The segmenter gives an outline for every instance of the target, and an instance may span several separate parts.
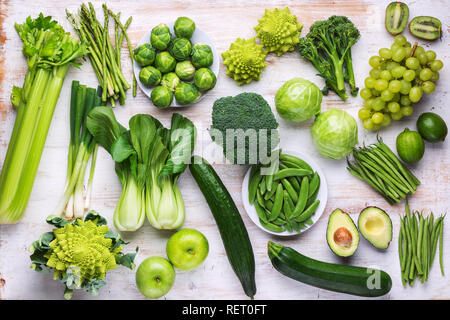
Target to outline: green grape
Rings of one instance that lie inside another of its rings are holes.
[[[381,57],[377,56],[372,56],[369,60],[369,64],[374,68],[378,67],[378,65],[379,67],[382,61]]]
[[[407,47],[411,48],[412,46],[411,42],[407,41],[405,45],[405,47]]]
[[[425,53],[427,57],[428,62],[431,62],[436,59],[436,53],[434,51],[430,50],[426,51]]]
[[[401,112],[403,116],[408,116],[412,115],[413,111],[413,107],[410,105],[408,106],[402,106],[400,112]]]
[[[409,99],[409,95],[402,95],[400,99],[400,104],[404,106],[406,105],[410,105],[411,104],[411,100]]]
[[[398,35],[394,37],[394,43],[399,44],[397,45],[402,46],[406,45],[407,41],[406,37],[402,35]]]
[[[440,76],[438,72],[437,71],[433,71],[432,76],[430,80],[430,81],[435,82],[439,80]]]
[[[380,79],[385,79],[383,80],[389,81],[392,77],[391,72],[387,71],[389,70],[384,70],[382,71],[381,71],[380,75]]]
[[[435,84],[433,82],[429,81],[426,81],[422,83],[422,90],[427,94],[429,94],[435,91]]]
[[[388,89],[386,89],[382,91],[380,97],[382,100],[386,102],[391,101],[394,95],[395,94]]]
[[[361,108],[358,112],[358,115],[359,119],[363,120],[368,119],[369,119],[371,115],[371,111],[369,109],[365,108]]]
[[[393,113],[391,113],[391,118],[394,120],[398,120],[402,119],[403,115],[400,111],[399,112]]]
[[[376,111],[381,111],[386,106],[386,102],[384,101],[379,97],[375,98],[372,105],[372,109]]]
[[[420,73],[422,69],[420,66],[419,68],[415,70],[415,77],[418,78],[419,78],[420,74]]]
[[[364,82],[367,89],[368,88],[370,89],[373,88],[375,83],[375,79],[371,77],[367,77]]]
[[[379,112],[375,112],[372,116],[371,119],[374,124],[381,124],[381,123],[383,120],[383,113]]]
[[[391,73],[394,78],[401,78],[404,74],[406,70],[406,68],[402,66],[397,66],[391,70]]]
[[[374,124],[372,128],[372,131],[378,131],[381,127],[381,125],[379,124]]]
[[[396,67],[400,66],[398,65],[400,64],[394,61],[387,61],[385,65],[386,66],[386,70],[390,71]]]
[[[425,53],[425,49],[423,47],[419,46],[417,46],[415,51],[414,53],[414,57],[418,57],[420,54]]]
[[[371,89],[372,95],[372,96],[377,97],[379,97],[381,93],[381,92],[377,90],[374,88],[375,89]]]
[[[391,92],[395,93],[400,92],[400,91],[402,88],[402,82],[398,80],[392,80],[391,82],[390,80],[388,87]]]
[[[406,70],[403,75],[403,79],[407,81],[409,81],[409,82],[414,80],[416,75],[414,70]]]
[[[377,91],[381,91],[385,90],[388,86],[388,82],[386,80],[382,79],[378,79],[375,83],[374,87]]]
[[[438,71],[442,69],[443,67],[443,62],[440,60],[435,60],[431,62],[430,67],[432,71]]]
[[[398,62],[402,61],[406,56],[406,53],[404,48],[402,47],[393,52],[392,59],[393,61]]]
[[[374,126],[374,125],[371,119],[369,118],[370,119],[366,119],[363,121],[363,125],[364,129],[369,130],[371,130]]]
[[[423,93],[422,89],[419,87],[416,86],[412,87],[409,93],[409,99],[414,103],[418,102],[421,98]]]
[[[404,80],[399,81],[401,82],[401,86],[402,86],[400,90],[400,93],[404,95],[410,94],[409,93],[412,86],[411,82]]]
[[[390,48],[392,52],[393,53],[400,48],[402,48],[402,46],[394,42],[391,46],[391,48]]]
[[[374,98],[370,98],[372,99],[365,100],[364,103],[364,107],[368,109],[372,109],[374,101]]]
[[[370,89],[366,88],[363,88],[360,92],[361,99],[362,98],[366,100],[370,98],[371,98],[372,94]]]
[[[411,54],[412,48],[410,47],[406,47],[404,48],[405,50],[405,57],[409,57]]]
[[[405,66],[409,69],[414,70],[418,69],[420,67],[420,63],[418,59],[414,57],[408,57],[405,62]]]
[[[428,59],[426,54],[424,53],[420,54],[419,53],[418,57],[417,57],[421,65],[426,65],[428,63]]]
[[[376,68],[372,69],[371,70],[369,73],[372,78],[376,80],[377,79],[379,79],[381,71],[382,70],[380,70]]]
[[[398,102],[400,101],[400,98],[401,96],[399,92],[395,93],[394,92],[393,99],[392,97],[391,101]]]
[[[379,51],[379,53],[380,57],[386,60],[387,60],[391,59],[392,55],[392,51],[390,49],[386,48],[381,48]]]
[[[391,118],[389,114],[385,113],[387,114],[384,114],[383,119],[381,123],[381,125],[385,127],[389,126],[391,122]]]
[[[400,107],[401,108],[399,103],[395,102],[391,102],[389,103],[388,103],[387,107],[388,111],[392,113],[396,113],[400,111]]]
[[[421,70],[419,76],[420,80],[425,81],[426,81],[430,80],[433,74],[433,70],[432,72],[431,69],[427,68],[425,68]]]

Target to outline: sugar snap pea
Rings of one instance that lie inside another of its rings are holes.
[[[302,213],[305,208],[307,202],[308,196],[309,185],[309,181],[307,177],[303,177],[300,190],[298,196],[298,200],[295,206],[293,213],[293,217],[297,217],[298,216]]]
[[[260,174],[259,166],[253,166],[251,170],[250,176],[248,190],[249,188],[249,204],[253,204],[256,198],[256,193],[259,186],[260,180],[261,182],[262,177]],[[252,171],[256,171],[252,173]]]
[[[265,228],[271,231],[276,232],[282,232],[284,231],[283,227],[276,225],[272,223],[268,222],[267,223],[261,220],[260,221],[261,225]]]
[[[275,196],[273,208],[272,207],[271,213],[269,217],[269,221],[272,221],[276,219],[280,214],[283,204],[283,188],[282,184],[278,184],[277,189]]]
[[[296,218],[295,217],[295,221],[299,222],[303,222],[305,221],[312,216],[315,212],[320,203],[320,200],[316,200],[308,207],[302,212],[303,213]]]
[[[261,195],[264,195],[266,191],[266,177],[268,177],[264,175],[263,174],[262,179],[259,184],[259,188],[258,188],[261,193]]]
[[[297,193],[298,191],[299,193],[300,188],[300,184],[298,180],[297,181],[297,177],[289,177],[287,178],[288,180],[291,184]]]
[[[285,162],[286,161],[294,164],[301,168],[308,170],[312,172],[312,169],[310,165],[303,160],[297,157],[291,155],[285,154],[280,154],[280,156],[279,157],[282,162]]]
[[[273,202],[269,199],[267,200],[265,200],[265,208],[269,211],[271,211],[273,207]]]
[[[268,222],[268,218],[265,209],[263,208],[256,202],[254,205],[255,205],[255,209],[258,215],[259,219],[267,223]]]
[[[281,183],[282,183],[285,189],[288,193],[293,202],[297,203],[298,199],[298,196],[293,187],[290,183],[286,178],[282,179],[281,178]]]
[[[316,171],[313,175],[311,180],[309,184],[309,193],[310,195],[314,194],[315,191],[319,188],[320,184],[320,177]]]
[[[291,207],[289,203],[290,197],[287,191],[285,190],[284,189],[283,196],[283,210],[285,214],[287,220],[290,220],[292,216],[292,212]]]
[[[287,177],[296,176],[303,176],[311,174],[313,172],[305,169],[301,169],[287,168],[288,169],[283,169],[274,174],[274,180],[279,180]]]
[[[264,208],[265,207],[265,203],[263,197],[260,192],[260,190],[257,190],[257,194],[256,192],[257,197],[255,198],[257,198],[257,202],[260,206]]]

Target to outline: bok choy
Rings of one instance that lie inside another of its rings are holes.
[[[29,199],[54,110],[67,72],[70,65],[80,66],[75,60],[87,54],[87,46],[71,36],[55,21],[50,16],[44,17],[42,13],[35,19],[28,17],[23,24],[15,24],[15,28],[23,42],[23,53],[27,60],[28,68],[22,88],[13,87],[11,98],[12,104],[18,110],[13,130],[0,177],[0,224],[15,223],[19,221],[23,215]]]
[[[114,224],[119,231],[134,231],[141,227],[146,215],[150,224],[157,229],[177,229],[183,224],[185,215],[185,206],[177,182],[179,176],[185,169],[190,160],[194,145],[196,132],[193,123],[188,119],[174,112],[170,129],[165,128],[159,121],[150,115],[140,114],[133,116],[129,122],[129,130],[125,129],[115,118],[113,111],[106,107],[97,107],[90,112],[87,119],[87,126],[97,142],[109,152],[116,163],[115,169],[123,187],[114,215]]]

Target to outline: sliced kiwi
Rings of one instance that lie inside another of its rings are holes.
[[[441,27],[442,25],[440,20],[436,18],[428,16],[420,16],[413,18],[409,24],[409,29],[411,33],[416,37],[427,40],[434,40],[441,37]]]
[[[397,35],[401,33],[406,27],[408,23],[409,15],[409,8],[405,3],[401,2],[392,2],[386,7],[385,26],[387,31],[393,35]]]

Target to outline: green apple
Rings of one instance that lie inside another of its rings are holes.
[[[175,280],[175,271],[172,265],[167,259],[155,256],[145,259],[139,266],[136,273],[136,283],[138,288],[143,295],[149,298],[156,299],[168,293],[172,287]]]
[[[166,250],[167,255],[171,263],[177,268],[181,270],[191,270],[199,266],[207,257],[209,250],[209,245],[205,236],[200,232],[194,229],[185,228],[177,232],[168,240]]]

